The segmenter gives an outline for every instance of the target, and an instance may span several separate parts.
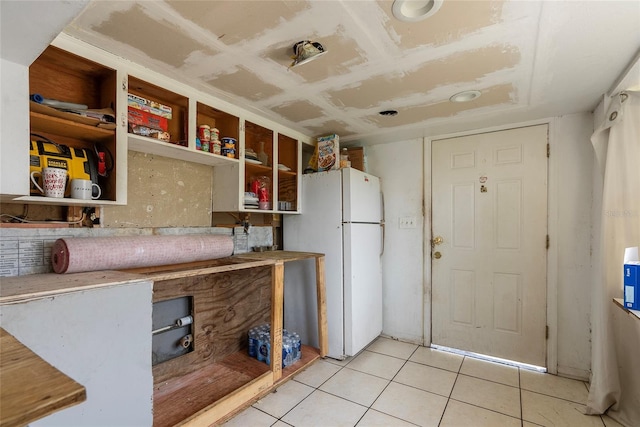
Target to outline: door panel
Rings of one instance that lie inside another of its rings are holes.
[[[545,366],[547,189],[547,125],[542,125],[436,141],[432,142],[432,196],[433,236],[443,238],[434,248],[442,257],[432,259],[432,343],[541,366]]]

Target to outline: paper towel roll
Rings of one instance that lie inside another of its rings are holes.
[[[139,236],[117,237],[77,238],[64,238],[56,240],[52,248],[51,256],[53,268],[56,273],[70,273],[103,270],[124,269],[173,264],[206,260],[220,258],[232,255],[233,251],[233,241],[230,236],[216,235],[186,235],[172,236]]]

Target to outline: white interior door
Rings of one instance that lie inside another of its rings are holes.
[[[547,217],[547,124],[497,132],[433,141],[432,146],[432,343],[440,345],[546,367],[546,251]]]

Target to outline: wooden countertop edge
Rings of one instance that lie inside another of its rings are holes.
[[[2,384],[0,388],[0,425],[8,427],[22,426],[49,415],[60,410],[80,403],[86,400],[86,388],[63,373],[37,355],[5,330],[0,327],[0,376]]]
[[[118,271],[105,270],[89,272],[64,274],[49,273],[3,278],[0,288],[0,305],[13,304],[65,294],[101,288],[128,285],[132,283],[150,281],[145,276]]]
[[[279,251],[254,252],[250,252],[236,255],[234,257],[246,259],[253,259],[258,260],[267,259],[282,262],[295,261],[299,260],[323,257],[326,255],[322,253],[288,251]]]
[[[264,266],[284,262],[323,257],[322,253],[283,251],[270,251],[266,252],[252,252],[234,255],[228,258],[233,262],[224,265],[206,266],[207,261],[118,271],[110,270],[64,274],[48,273],[2,278],[0,288],[0,305],[20,303],[70,293],[102,288],[125,285],[152,280],[164,280],[194,275],[212,274]]]

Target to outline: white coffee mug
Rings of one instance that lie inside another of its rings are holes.
[[[30,175],[31,180],[39,191],[47,197],[60,198],[64,197],[67,180],[67,170],[58,168],[48,167],[44,167],[41,172],[37,171],[33,171]],[[34,175],[41,175],[43,185],[41,188]]]
[[[71,197],[75,199],[84,199],[82,200],[98,199],[101,195],[101,190],[98,184],[93,183],[91,180],[79,179],[71,179]],[[97,196],[92,196],[93,191],[93,187],[97,187]]]

